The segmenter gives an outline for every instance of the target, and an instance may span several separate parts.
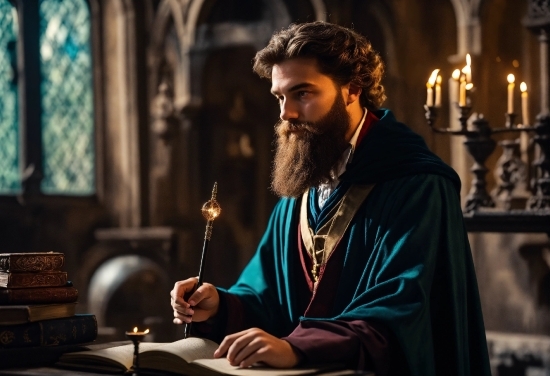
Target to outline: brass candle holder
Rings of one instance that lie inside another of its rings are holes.
[[[136,326],[133,331],[128,331],[125,333],[127,338],[131,340],[134,346],[133,363],[132,367],[125,373],[133,376],[139,376],[139,345],[143,340],[149,332],[149,328],[141,333]]]
[[[468,128],[468,119],[472,108],[469,104],[465,106],[458,106],[460,115],[459,120],[460,124],[460,128],[439,128],[435,125],[438,115],[437,107],[424,105],[426,122],[434,133],[447,134],[454,136],[465,136],[464,144],[468,152],[474,160],[474,164],[471,169],[473,175],[472,186],[466,198],[464,210],[466,213],[475,211],[481,208],[490,208],[495,207],[495,202],[486,190],[486,175],[489,170],[485,165],[486,160],[492,153],[496,147],[496,143],[492,137],[494,134],[505,133],[513,133],[518,134],[522,132],[529,132],[536,131],[536,127],[528,126],[519,127],[514,123],[518,114],[510,113],[506,113],[506,119],[504,127],[491,128],[487,120],[480,114],[472,123]],[[508,182],[503,182],[506,190],[513,190],[515,184],[509,186]],[[507,170],[501,176],[506,176],[510,175]],[[504,143],[503,148],[509,145]],[[507,201],[504,206],[509,206]]]

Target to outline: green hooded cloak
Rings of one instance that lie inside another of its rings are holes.
[[[253,316],[261,329],[280,337],[289,335],[301,320],[360,320],[381,322],[395,334],[404,353],[412,375],[426,376],[441,375],[490,375],[486,341],[474,267],[460,207],[460,181],[456,173],[429,150],[421,137],[396,120],[390,110],[375,111],[378,118],[358,147],[338,186],[325,205],[329,207],[338,201],[350,185],[377,183],[355,216],[339,244],[345,253],[340,281],[333,287],[338,290],[330,316],[323,318],[302,317],[294,280],[302,271],[298,248],[299,199],[282,198],[275,207],[257,251],[235,285],[227,291],[240,299],[248,315]],[[317,224],[324,222],[321,214]]]

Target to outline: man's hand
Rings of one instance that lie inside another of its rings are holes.
[[[214,354],[214,358],[218,358],[227,353],[227,358],[231,365],[243,368],[249,367],[258,362],[262,362],[270,366],[278,368],[291,368],[297,365],[299,361],[298,357],[291,346],[288,342],[275,337],[258,328],[252,328],[247,330],[236,333],[226,336]]]
[[[205,321],[217,313],[219,306],[219,295],[215,287],[209,283],[205,283],[201,286],[186,300],[184,300],[184,295],[192,291],[198,282],[196,277],[181,281],[176,282],[173,289],[170,293],[172,306],[174,311],[174,318],[173,322],[176,324],[190,323],[192,321],[198,322]]]

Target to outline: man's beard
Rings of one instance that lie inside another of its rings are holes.
[[[333,105],[327,114],[317,121],[300,123],[296,122],[280,121],[275,128],[277,137],[276,142],[276,152],[272,172],[272,181],[271,188],[278,196],[298,197],[311,187],[317,186],[322,183],[332,181],[331,171],[348,146],[345,136],[350,123],[350,119],[342,96],[339,92]],[[298,128],[299,132],[290,132]]]

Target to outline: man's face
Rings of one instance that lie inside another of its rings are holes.
[[[350,120],[341,90],[330,77],[319,72],[315,59],[298,58],[285,61],[275,65],[272,70],[272,93],[277,97],[280,107],[280,121],[276,126],[277,146],[272,175],[272,190],[280,196],[298,197],[309,188],[331,179],[330,172],[347,147],[346,134],[350,124]]]

